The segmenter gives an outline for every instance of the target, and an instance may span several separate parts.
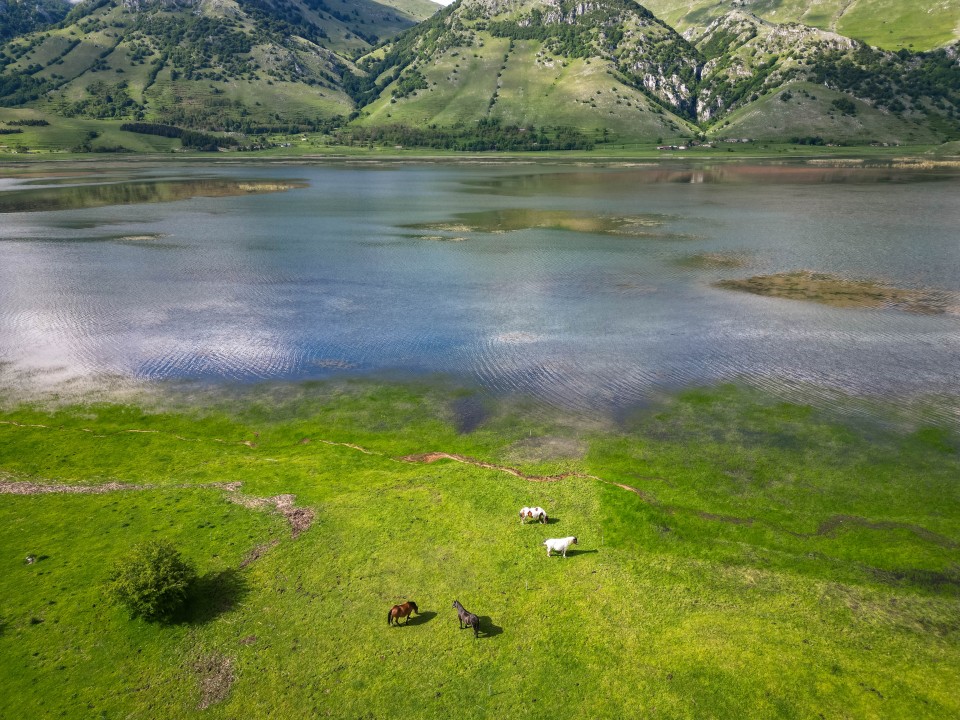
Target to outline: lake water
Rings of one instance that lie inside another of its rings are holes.
[[[955,171],[781,166],[646,166],[601,168],[528,164],[395,165],[295,164],[108,166],[52,176],[0,180],[0,363],[28,382],[55,382],[76,377],[182,378],[221,381],[318,378],[381,373],[442,373],[496,392],[526,392],[552,404],[587,409],[624,407],[677,387],[736,379],[785,393],[846,393],[871,397],[956,396],[960,374],[960,318],[955,305],[931,315],[888,309],[854,309],[754,295],[713,286],[717,280],[805,269],[913,288],[960,294],[960,174]]]

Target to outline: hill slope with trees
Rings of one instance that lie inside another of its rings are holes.
[[[424,0],[84,0],[59,21],[56,0],[41,0],[36,29],[18,34],[0,47],[0,123],[33,121],[92,128],[99,120],[165,137],[181,137],[184,130],[235,134],[226,147],[254,147],[264,133],[323,132],[337,142],[398,144],[459,149],[585,149],[604,141],[653,142],[686,137],[745,137],[809,143],[935,143],[960,139],[960,42],[921,52],[881,49],[839,33],[796,22],[776,23],[745,8],[770,16],[798,15],[794,4],[737,2],[734,10],[686,14],[684,35],[634,0],[459,0],[444,9]],[[21,12],[26,6],[16,0],[0,0],[0,12]]]

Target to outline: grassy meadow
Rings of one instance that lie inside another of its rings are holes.
[[[673,718],[824,717],[944,718],[960,715],[960,439],[954,430],[901,423],[851,419],[732,386],[685,391],[618,419],[572,416],[514,399],[496,400],[442,384],[353,382],[268,386],[218,394],[148,395],[133,403],[4,404],[0,417],[0,482],[6,488],[60,489],[0,498],[0,717],[136,718],[665,717]],[[154,538],[171,539],[198,567],[202,578],[178,621],[164,625],[132,620],[104,599],[104,585],[112,565],[133,543]],[[255,500],[283,494],[313,512],[312,525],[295,538],[286,519]],[[409,598],[422,610],[407,627],[387,628],[386,611]],[[567,558],[546,558],[543,539],[572,535],[580,539]],[[481,617],[481,637],[458,629],[454,598]],[[544,505],[552,523],[521,526],[516,513],[522,505]],[[99,493],[63,492],[107,483],[138,487]],[[453,456],[426,464],[419,455],[440,452]]]

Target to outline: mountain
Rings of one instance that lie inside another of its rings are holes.
[[[796,23],[776,24],[737,9],[720,16],[707,25],[680,35],[632,0],[463,0],[400,36],[390,45],[357,61],[372,80],[362,96],[365,106],[355,122],[362,127],[398,125],[452,127],[481,119],[526,126],[569,125],[585,132],[601,127],[621,139],[643,139],[701,133],[720,138],[732,135],[752,138],[847,142],[936,142],[960,134],[960,69],[957,45],[925,53],[882,51],[848,37]]]
[[[923,51],[948,45],[960,40],[960,3],[940,0],[660,0],[646,0],[645,6],[680,32],[703,27],[732,10],[747,12],[767,21],[779,24],[796,23],[841,34],[879,48],[891,50],[908,49]]]
[[[526,127],[567,125],[586,130],[604,128],[624,137],[653,137],[695,132],[689,121],[694,115],[693,94],[700,57],[690,43],[632,0],[461,0],[400,37],[392,45],[357,62],[376,81],[362,98],[370,100],[356,122],[362,126],[396,124],[452,126],[484,118]]]
[[[958,131],[957,114],[960,104],[960,66],[957,62],[958,46],[919,54],[883,51],[844,36],[795,23],[774,24],[747,13],[736,10],[718,18],[700,32],[688,31],[687,36],[703,56],[697,95],[698,121],[717,132],[740,127],[740,135],[767,139],[809,135],[830,137],[838,141],[935,142],[944,131],[954,135]],[[769,102],[775,94],[779,103]]]
[[[52,25],[58,13],[51,9],[43,29],[21,34],[0,47],[0,132],[18,143],[98,149],[144,148],[144,140],[111,135],[91,144],[103,126],[121,133],[121,123],[136,123],[137,132],[182,139],[182,129],[242,133],[249,137],[271,132],[335,131],[340,141],[480,149],[584,148],[605,141],[648,142],[697,136],[824,143],[931,143],[960,139],[960,42],[924,52],[882,50],[836,32],[796,22],[777,23],[748,11],[710,6],[701,15],[709,21],[687,27],[683,35],[634,0],[460,0],[442,10],[427,0],[85,0]],[[735,0],[773,16],[811,3]],[[55,0],[28,7],[19,0],[0,0],[0,8],[55,8]],[[24,130],[24,124],[57,118],[48,130]],[[212,146],[208,138],[189,136],[194,146]],[[150,143],[145,148],[170,149],[172,142]]]
[[[0,42],[55,24],[64,19],[72,6],[65,0],[0,0]]]
[[[392,0],[392,5],[370,0],[221,0],[87,0],[74,8],[58,27],[17,37],[6,45],[0,55],[0,105],[30,104],[42,110],[68,117],[149,119],[156,122],[224,130],[248,130],[285,125],[313,127],[321,120],[350,113],[355,105],[344,89],[342,79],[354,69],[349,58],[429,16],[438,6],[426,0]]]

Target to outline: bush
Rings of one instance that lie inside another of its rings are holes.
[[[857,110],[856,105],[850,100],[846,98],[841,98],[832,100],[831,107],[845,115],[857,115]]]
[[[132,617],[141,617],[148,620],[169,620],[182,607],[192,583],[196,580],[197,574],[195,568],[181,556],[178,550],[168,541],[153,541],[135,546],[130,553],[116,564],[110,579],[110,593],[115,602],[126,607]]]

